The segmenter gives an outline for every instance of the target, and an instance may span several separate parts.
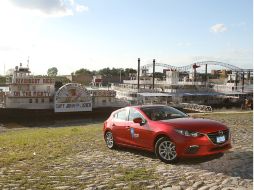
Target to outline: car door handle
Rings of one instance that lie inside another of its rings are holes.
[[[130,130],[130,126],[126,126],[125,128],[129,130]]]

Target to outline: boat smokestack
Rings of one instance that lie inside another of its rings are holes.
[[[244,90],[245,78],[244,79],[245,75],[245,72],[243,72],[242,75],[242,92],[244,92]]]
[[[137,78],[137,87],[139,93],[140,85],[140,77],[139,79],[140,75],[140,58],[138,58],[138,65]]]
[[[155,73],[155,59],[153,59],[153,71],[152,80],[153,78],[152,83],[152,89],[154,89]]]

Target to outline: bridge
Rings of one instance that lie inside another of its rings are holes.
[[[180,71],[187,71],[193,69],[194,67],[198,68],[197,67],[209,65],[215,65],[224,67],[229,69],[235,72],[253,72],[253,69],[246,69],[240,68],[236,66],[226,63],[218,61],[198,61],[191,64],[184,66],[176,67],[178,66],[173,66],[168,64],[160,63],[155,63],[155,66],[158,66],[170,69],[172,69]],[[150,63],[143,66],[141,66],[141,70],[143,70],[147,69],[152,68],[154,63]]]

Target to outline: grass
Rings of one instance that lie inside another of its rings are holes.
[[[81,173],[82,167],[74,167],[67,165],[62,165],[67,162],[67,158],[75,157],[76,154],[83,151],[87,147],[99,150],[106,149],[102,137],[102,123],[98,124],[93,124],[84,126],[49,128],[34,128],[10,131],[0,134],[0,174],[1,172],[1,168],[4,168],[3,173],[5,176],[3,184],[17,183],[26,189],[32,188],[33,189],[52,189],[56,184],[60,185],[65,183],[71,186],[77,186],[82,189],[85,187],[85,183],[80,183],[79,179],[73,178],[68,178],[68,176],[76,176]],[[4,187],[1,184],[1,177],[0,180],[0,189]],[[29,181],[31,177],[32,181]]]
[[[104,147],[104,143],[102,137],[102,129],[103,123],[93,124],[85,126],[66,127],[50,128],[33,128],[21,130],[7,132],[0,134],[0,167],[5,167],[9,165],[18,161],[27,160],[53,160],[68,156],[68,155],[75,154],[83,150],[84,147],[89,143],[97,148]],[[209,118],[217,120],[224,122],[228,115],[221,114],[194,114],[194,116]],[[249,121],[252,117],[252,113],[248,113],[238,114],[230,113],[228,116],[236,119],[240,117],[242,121]]]
[[[50,161],[58,159],[79,152],[83,149],[85,144],[93,142],[97,137],[101,138],[102,128],[102,124],[94,124],[84,127],[75,127],[53,128],[36,128],[14,131],[7,132],[0,135],[0,167],[5,167],[9,165],[18,161],[26,160],[35,161],[45,161],[49,160]]]
[[[253,124],[253,112],[217,112],[213,113],[199,113],[189,114],[193,117],[198,118],[205,118],[215,120],[222,122],[227,122],[229,125],[234,124],[236,123],[241,125],[242,124],[238,122],[241,121],[248,122],[248,124],[252,126]]]
[[[129,168],[119,167],[116,169],[116,173],[121,176],[114,178],[114,179],[109,181],[108,185],[109,189],[114,188],[117,183],[123,183],[127,184],[128,188],[132,190],[141,189],[146,189],[146,183],[144,182],[154,179],[152,180],[160,178],[153,172],[156,170],[152,169],[147,170],[147,169],[143,167],[133,169]],[[136,184],[135,182],[139,182],[143,181],[144,183],[145,184],[140,183]]]
[[[155,177],[155,174],[154,176],[153,171],[145,169],[146,168],[139,168],[133,169],[121,168],[120,170],[119,168],[117,173],[123,174],[123,176],[119,177],[118,180],[128,182],[128,181],[139,180],[144,180],[149,179]]]
[[[79,176],[84,169],[83,165],[79,166],[73,164],[77,164],[80,162],[71,160],[68,162],[68,166],[62,165],[67,162],[69,158],[75,157],[79,153],[87,149],[103,152],[109,151],[108,156],[119,152],[115,151],[110,151],[107,149],[103,140],[102,131],[102,123],[92,124],[84,126],[76,126],[49,128],[29,128],[16,130],[0,133],[0,177],[1,175],[1,169],[5,178],[0,179],[0,189],[2,189],[1,183],[4,184],[17,183],[26,189],[51,189],[55,187],[56,183],[77,187],[80,189],[84,189],[87,185],[86,181],[81,181],[73,176]],[[114,188],[117,183],[125,183],[131,189],[145,189],[145,185],[136,184],[134,182],[153,179],[156,180],[160,178],[155,174],[153,169],[148,169],[143,167],[129,168],[118,167],[113,173],[122,174],[113,178],[107,183],[108,187]],[[235,130],[243,130],[248,127],[251,127],[253,122],[253,113],[235,113],[225,114],[217,113],[215,114],[193,114],[199,117],[203,117],[220,121],[229,126],[238,126],[233,129]],[[90,161],[83,161],[80,163],[89,165]],[[71,179],[67,176],[72,176]]]

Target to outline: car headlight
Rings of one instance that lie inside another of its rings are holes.
[[[204,135],[198,132],[195,132],[187,130],[179,129],[175,129],[176,132],[182,135],[186,136],[197,137],[202,136]]]

